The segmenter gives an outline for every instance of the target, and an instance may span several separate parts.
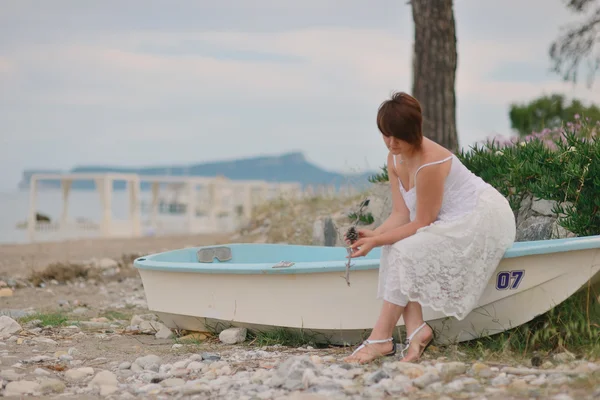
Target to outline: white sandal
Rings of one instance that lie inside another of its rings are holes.
[[[407,337],[400,351],[402,358],[405,358],[405,353],[409,348],[411,344],[413,337],[423,328],[427,325],[428,326],[429,325],[425,322],[417,328],[411,335]],[[433,334],[431,338],[420,351],[419,356],[420,357],[425,350],[431,343],[433,340]],[[433,328],[432,331],[433,333]]]
[[[368,339],[362,342],[362,343],[349,357],[353,356],[359,351],[365,347],[370,344],[378,344],[382,343],[393,342],[393,338],[387,338],[389,339],[374,340],[370,340]],[[391,352],[384,354],[380,355],[385,357],[389,356],[393,356],[396,354],[396,350],[397,348],[396,343],[393,343],[393,348]]]

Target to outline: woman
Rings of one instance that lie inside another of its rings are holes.
[[[382,246],[377,297],[383,299],[383,305],[370,337],[345,360],[349,362],[367,363],[378,357],[397,354],[392,337],[393,331],[399,319],[403,314],[408,337],[402,350],[402,361],[416,361],[433,338],[433,329],[423,321],[421,306],[426,306],[461,320],[475,307],[490,278],[506,251],[514,243],[516,232],[514,216],[507,200],[494,188],[472,173],[448,150],[423,136],[421,106],[416,99],[405,93],[396,93],[388,100],[383,102],[378,110],[377,125],[389,150],[387,168],[392,193],[393,209],[387,220],[375,230],[359,230],[359,239],[351,247],[351,258],[366,256],[374,247]]]

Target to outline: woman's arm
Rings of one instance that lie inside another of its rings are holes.
[[[443,164],[439,165],[432,165],[422,169],[419,173],[419,184],[416,188],[417,194],[416,215],[414,220],[406,224],[384,232],[374,237],[375,242],[375,246],[380,246],[393,244],[416,233],[418,229],[429,225],[436,220],[442,205],[445,179],[447,174]]]
[[[408,209],[400,192],[398,177],[394,166],[393,155],[388,153],[387,168],[390,186],[392,201],[392,211],[386,220],[378,227],[373,231],[375,235],[379,235],[406,224],[410,221],[410,214]]]

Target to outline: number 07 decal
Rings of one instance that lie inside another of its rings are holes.
[[[496,283],[496,290],[504,290],[508,289],[513,290],[518,288],[521,282],[524,275],[524,270],[515,270],[511,271],[502,271],[497,274]]]

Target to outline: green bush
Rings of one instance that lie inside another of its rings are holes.
[[[556,214],[561,216],[558,221],[559,225],[579,236],[600,235],[600,141],[596,133],[600,130],[600,123],[591,125],[579,120],[575,122],[566,124],[559,129],[542,131],[517,140],[510,141],[500,138],[493,138],[468,150],[460,151],[457,156],[467,168],[500,191],[509,201],[513,210],[517,210],[523,198],[528,195],[567,204],[555,207]],[[387,168],[383,167],[382,172],[368,178],[372,182],[388,182]]]

